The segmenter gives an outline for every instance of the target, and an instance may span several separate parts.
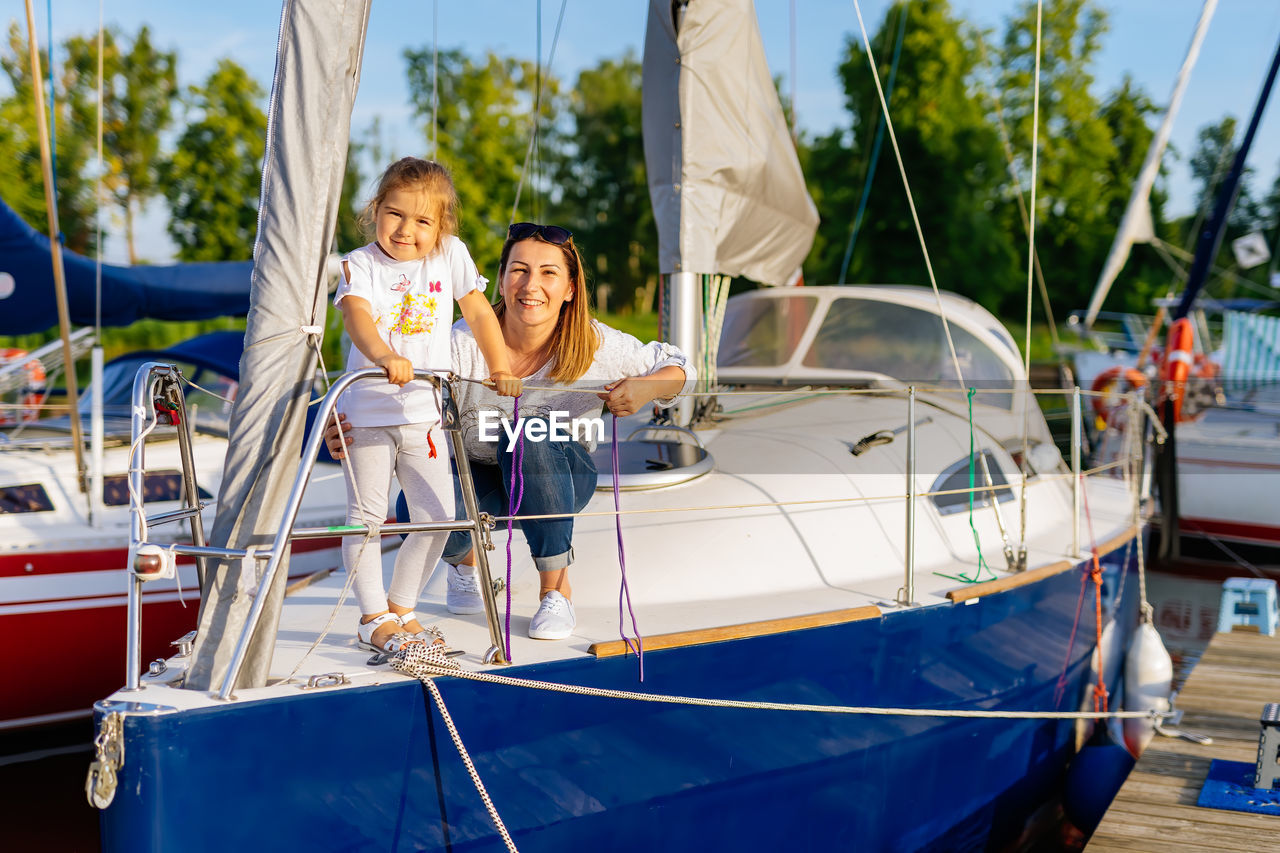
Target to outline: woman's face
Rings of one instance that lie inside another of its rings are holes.
[[[573,299],[573,285],[562,248],[536,239],[529,239],[514,244],[511,249],[501,283],[506,315],[518,324],[535,327],[558,322],[562,306]]]

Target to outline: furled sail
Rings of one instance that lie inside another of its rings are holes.
[[[269,115],[251,299],[240,371],[241,382],[232,416],[227,457],[211,544],[234,549],[270,546],[279,525],[296,472],[310,390],[316,367],[315,347],[327,310],[326,260],[335,226],[346,162],[351,110],[357,90],[370,0],[284,0]],[[221,686],[251,606],[256,573],[236,560],[217,563],[202,594],[197,643],[186,687],[204,690]],[[237,686],[265,685],[288,568],[282,562],[237,680]]]
[[[1151,143],[1125,212],[1082,322],[1087,330],[1093,325],[1109,290],[1128,258],[1132,244],[1150,242],[1155,237],[1149,205],[1149,198],[1172,127],[1211,18],[1215,10],[1217,0],[1205,0],[1198,23],[1182,65],[1177,75],[1164,118]]]
[[[737,275],[775,286],[790,283],[811,246],[818,222],[816,207],[810,198],[765,56],[752,0],[650,0],[643,66],[643,133],[650,194],[659,234],[660,272]]]

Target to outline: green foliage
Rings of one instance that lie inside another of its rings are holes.
[[[124,52],[117,43],[118,36],[110,30],[103,33],[103,144],[105,172],[103,182],[124,215],[124,229],[130,263],[137,263],[134,235],[134,216],[144,202],[159,193],[160,136],[171,124],[173,103],[177,96],[176,53],[158,51],[152,44],[149,29],[143,25]],[[96,37],[73,37],[67,41],[67,87],[79,93],[72,104],[93,104],[92,112],[79,118],[82,126],[96,126],[97,116],[98,46]]]
[[[533,126],[532,118],[538,83],[542,86],[540,123],[548,124],[559,110],[559,83],[554,77],[540,76],[535,63],[488,54],[480,64],[456,49],[438,53],[438,107],[434,116],[438,150],[436,159],[450,169],[460,202],[460,237],[466,242],[481,271],[493,280],[520,183]],[[416,116],[424,120],[424,139],[429,147],[432,136],[433,61],[431,48],[405,51],[411,102]],[[524,184],[516,219],[537,218],[539,197],[547,187],[536,178]]]
[[[10,96],[0,100],[0,195],[26,221],[42,233],[48,233],[48,228],[34,91],[27,39],[13,22],[9,28],[7,48],[0,60],[11,90]],[[48,124],[53,143],[59,227],[66,247],[83,254],[93,251],[95,245],[93,185],[86,175],[86,166],[96,147],[93,124],[85,125],[82,118],[90,111],[81,89],[67,87],[68,71],[55,68],[53,120]],[[41,77],[46,99],[50,97],[47,67],[42,66]],[[45,62],[46,54],[40,53],[40,62]]]
[[[907,25],[890,105],[894,128],[939,285],[994,307],[1018,287],[1017,255],[1006,217],[993,204],[1005,171],[998,137],[976,92],[980,58],[975,35],[958,20],[945,0],[926,0],[906,5]],[[837,282],[882,111],[861,42],[849,39],[847,57],[839,68],[851,120],[850,128],[818,139],[808,154],[808,180],[823,221],[806,269],[806,279],[813,284]],[[928,284],[927,272],[891,146],[885,141],[847,278],[848,282]],[[903,4],[894,4],[871,43],[881,79],[886,81]]]
[[[1041,36],[1036,228],[1036,244],[1048,288],[1061,307],[1074,308],[1083,305],[1094,287],[1142,158],[1126,163],[1115,134],[1134,125],[1111,127],[1095,92],[1091,71],[1106,30],[1106,13],[1085,0],[1052,0],[1044,6]],[[1023,193],[1030,198],[1036,19],[1036,4],[1028,1],[1009,23],[999,55],[999,76]],[[1118,140],[1132,155],[1137,141]],[[1129,97],[1125,109],[1141,109]]]
[[[263,90],[240,65],[223,58],[202,87],[191,87],[185,102],[189,120],[176,145],[174,153],[162,170],[162,180],[171,215],[168,230],[178,248],[179,261],[249,260],[255,235],[266,118],[258,103],[263,99]]]
[[[607,304],[618,311],[632,311],[641,295],[656,288],[657,232],[649,200],[641,127],[641,63],[631,52],[619,61],[605,60],[580,74],[570,100],[568,143],[560,150],[554,173],[562,194],[553,207],[551,219],[572,229],[598,293],[607,286]]]

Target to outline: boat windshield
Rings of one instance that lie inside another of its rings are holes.
[[[933,385],[953,384],[960,378],[966,387],[1012,388],[1013,376],[1003,360],[984,343],[954,322],[949,325],[961,376],[957,377],[941,318],[937,314],[902,304],[861,299],[838,299],[832,302],[802,362],[805,367],[878,373],[910,384]]]
[[[730,301],[726,311],[717,363],[718,367],[771,367],[783,365],[789,362],[807,328],[818,303],[818,297],[796,295],[774,299],[757,299]]]
[[[982,395],[982,402],[1008,409],[1012,404],[1013,372],[1004,359],[989,344],[955,322],[948,324],[957,355],[953,361],[941,318],[935,312],[897,302],[849,295],[826,301],[826,311],[816,323],[813,318],[822,301],[816,295],[791,294],[729,301],[725,317],[718,360],[719,368],[784,368],[789,381],[831,382],[836,371],[864,377],[884,376],[904,383],[925,386],[957,386],[991,389]],[[817,325],[810,342],[809,329]]]

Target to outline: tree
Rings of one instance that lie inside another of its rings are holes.
[[[580,73],[568,110],[572,126],[567,135],[571,143],[560,150],[554,174],[562,193],[553,208],[554,219],[573,230],[585,261],[599,285],[607,285],[614,310],[630,310],[657,269],[657,234],[648,193],[641,127],[641,64],[630,50],[621,60],[602,60],[597,66]]]
[[[1108,96],[1102,108],[1101,117],[1108,127],[1116,154],[1109,169],[1109,180],[1121,187],[1131,188],[1137,179],[1155,131],[1147,125],[1147,117],[1156,114],[1157,108],[1126,74],[1119,88]],[[1153,299],[1167,290],[1170,277],[1169,269],[1155,250],[1143,244],[1134,245],[1122,274],[1123,285],[1112,297],[1113,304],[1122,309],[1139,313],[1150,313]],[[1175,240],[1172,229],[1163,221],[1167,195],[1158,181],[1150,193],[1148,204],[1157,238],[1168,241]],[[1109,206],[1103,221],[1120,224],[1129,198],[1116,192],[1108,200]]]
[[[891,7],[872,42],[881,80],[887,80],[902,8],[909,15],[889,109],[940,288],[957,291],[993,307],[1017,287],[1017,255],[1005,219],[992,204],[1005,171],[998,137],[976,92],[975,77],[981,67],[976,34],[963,26],[945,0],[925,0]],[[850,127],[818,139],[807,156],[810,186],[823,221],[805,272],[809,281],[836,282],[855,215],[881,109],[861,41],[849,40],[846,59],[839,67],[851,120]],[[928,284],[927,272],[892,149],[885,141],[850,266],[849,282]]]
[[[159,51],[152,44],[149,30],[144,24],[123,53],[117,44],[118,36],[109,30],[103,35],[103,145],[106,170],[104,182],[124,216],[124,229],[130,263],[137,263],[134,235],[134,216],[146,201],[159,193],[160,136],[171,124],[173,103],[178,94],[175,53]],[[98,71],[97,38],[74,37],[67,42],[68,89],[73,86],[83,93],[78,103],[95,104]],[[83,116],[80,123],[91,128],[96,124],[96,103],[93,114]]]
[[[0,101],[0,195],[26,221],[43,234],[48,229],[34,91],[26,38],[14,22],[9,28],[7,50],[0,60],[0,65],[8,79],[12,94]],[[68,248],[81,253],[92,253],[95,248],[93,185],[83,177],[95,134],[76,121],[88,110],[76,90],[67,90],[65,69],[55,69],[54,115],[49,127],[52,136],[59,224],[63,241]],[[44,79],[45,97],[49,97],[49,83]],[[39,106],[48,114],[47,103]],[[42,77],[49,71],[43,67]]]
[[[1050,293],[1065,307],[1079,307],[1087,300],[1104,262],[1143,156],[1137,152],[1151,135],[1144,122],[1127,120],[1125,113],[1147,111],[1131,89],[1114,96],[1115,105],[1109,116],[1094,92],[1094,79],[1090,72],[1107,28],[1106,13],[1087,0],[1048,0],[1042,20],[1037,180],[1036,243]],[[1028,1],[1007,25],[1000,55],[1000,75],[1022,186],[1018,188],[1029,199],[1035,57],[1036,5]]]
[[[439,108],[435,113],[436,137],[439,148],[437,159],[450,169],[460,200],[460,231],[481,271],[494,276],[522,174],[530,139],[536,85],[541,82],[542,127],[549,127],[558,110],[559,82],[553,77],[539,74],[535,63],[489,55],[478,65],[456,48],[438,53],[438,86]],[[411,99],[416,117],[425,119],[424,140],[431,141],[433,57],[431,49],[405,50]],[[540,199],[549,189],[544,182],[525,177],[517,217],[536,218]]]
[[[262,89],[239,64],[223,58],[202,87],[191,87],[186,100],[189,120],[162,172],[162,182],[171,213],[168,230],[178,248],[179,261],[245,260],[251,258],[256,228],[266,117],[259,105],[263,97]]]

